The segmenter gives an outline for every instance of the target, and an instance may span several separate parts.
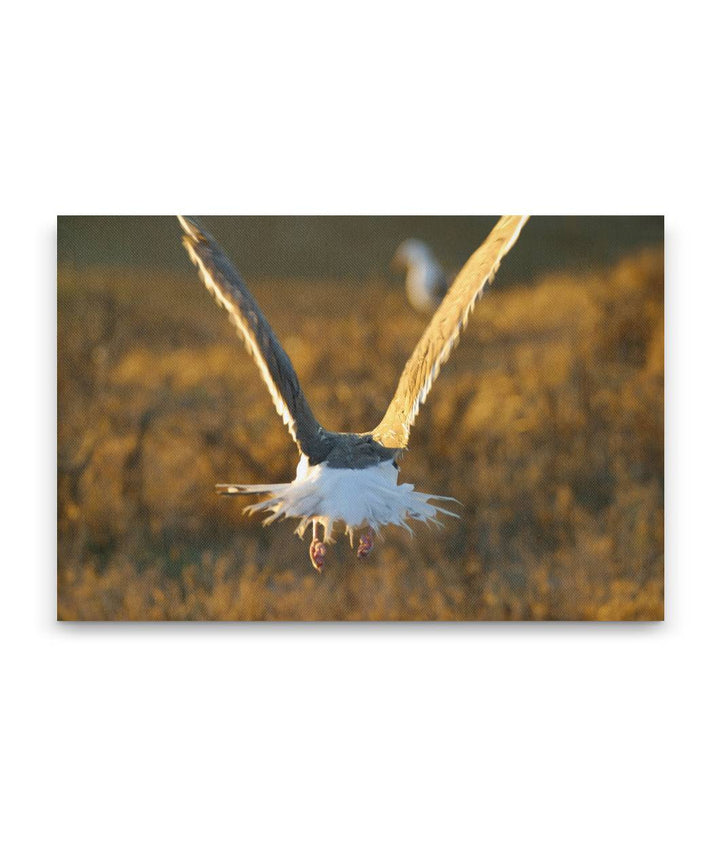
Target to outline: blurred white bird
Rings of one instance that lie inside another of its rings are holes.
[[[448,290],[448,283],[445,273],[428,245],[417,239],[407,239],[398,247],[391,265],[396,269],[403,269],[406,273],[406,291],[410,303],[417,311],[425,313],[435,312]]]

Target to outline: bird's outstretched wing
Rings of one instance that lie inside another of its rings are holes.
[[[404,369],[394,396],[381,423],[372,432],[373,438],[388,448],[401,448],[407,446],[410,431],[420,407],[424,402],[441,367],[446,362],[486,284],[494,277],[502,259],[514,244],[528,216],[505,216],[500,219],[484,243],[470,258],[460,272],[430,322]]]
[[[301,451],[312,460],[322,456],[324,444],[322,437],[323,433],[306,400],[291,362],[247,287],[215,239],[190,217],[177,215],[184,233],[183,243],[191,259],[196,266],[205,285],[221,306],[225,308],[258,368],[269,390],[276,408]]]

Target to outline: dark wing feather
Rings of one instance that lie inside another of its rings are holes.
[[[485,286],[493,277],[506,253],[511,249],[528,218],[524,216],[507,216],[501,218],[483,244],[468,260],[435,313],[404,369],[394,396],[382,421],[372,432],[374,439],[387,447],[402,448],[407,446],[410,431],[420,407],[424,402],[441,367],[447,360]]]
[[[221,306],[225,308],[258,368],[269,390],[276,408],[301,451],[312,460],[322,458],[326,443],[323,438],[324,432],[314,416],[303,394],[295,371],[289,358],[244,282],[213,237],[201,228],[197,221],[189,217],[178,215],[179,220],[184,232],[183,243],[207,288]]]

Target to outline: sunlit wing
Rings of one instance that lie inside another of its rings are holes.
[[[503,258],[512,247],[527,220],[528,216],[505,216],[500,219],[484,243],[470,258],[460,272],[430,322],[404,369],[394,396],[382,421],[372,432],[373,438],[389,448],[404,448],[408,443],[410,431],[420,407],[425,401],[442,365],[446,362],[485,286],[493,278]]]
[[[221,306],[225,308],[258,368],[271,395],[276,408],[302,452],[312,459],[316,457],[320,444],[321,427],[313,415],[301,389],[296,373],[288,356],[282,347],[251,293],[215,239],[192,218],[178,215],[179,220],[184,232],[183,243],[191,259],[196,266],[205,285]]]

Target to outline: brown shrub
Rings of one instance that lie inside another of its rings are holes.
[[[67,619],[656,619],[663,615],[663,259],[660,251],[637,254],[608,270],[581,277],[551,276],[531,286],[488,292],[418,419],[400,477],[430,492],[455,496],[462,502],[461,516],[438,531],[390,532],[365,564],[357,562],[347,545],[338,542],[324,575],[316,576],[290,521],[267,528],[241,514],[246,500],[217,498],[213,491],[215,481],[286,481],[293,477],[297,454],[252,363],[223,316],[190,273],[181,279],[141,271],[59,271],[58,614]],[[402,296],[379,283],[287,282],[253,286],[288,351],[320,420],[335,430],[366,430],[378,421],[425,322],[407,309]]]

